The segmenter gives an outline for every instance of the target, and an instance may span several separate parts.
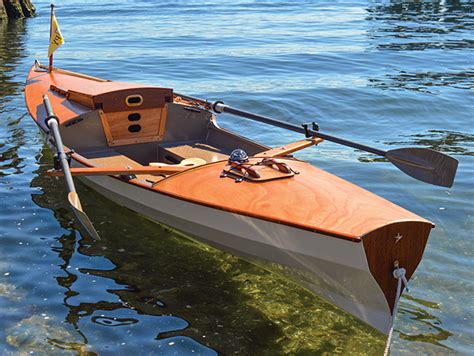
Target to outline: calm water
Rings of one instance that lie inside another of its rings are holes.
[[[66,43],[56,54],[56,65],[113,80],[136,81],[172,87],[177,91],[213,99],[224,99],[229,104],[296,123],[317,120],[324,131],[383,148],[415,146],[436,148],[461,160],[456,185],[450,190],[416,182],[374,156],[329,143],[301,152],[298,156],[358,184],[437,223],[409,292],[403,296],[396,321],[392,353],[474,353],[473,192],[474,168],[474,2],[454,1],[381,2],[307,1],[276,2],[268,1],[57,1],[57,15]],[[35,57],[45,62],[48,38],[48,2],[37,0],[38,18],[0,24],[0,354],[34,353],[127,354],[281,354],[361,353],[380,354],[386,338],[317,297],[283,279],[231,255],[207,247],[111,203],[80,184],[79,190],[85,208],[103,238],[97,243],[80,234],[65,203],[63,183],[44,176],[53,155],[25,110],[22,92],[25,76]],[[244,120],[222,116],[221,124],[272,146],[299,139],[298,135]]]

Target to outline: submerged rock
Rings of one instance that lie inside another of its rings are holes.
[[[41,354],[74,354],[91,356],[96,354],[88,350],[88,345],[78,342],[76,338],[67,330],[62,326],[45,316],[34,315],[26,319],[21,320],[20,322],[8,330],[8,335],[5,340],[11,345],[19,349],[20,352],[33,352]]]
[[[0,297],[3,297],[16,302],[20,301],[23,297],[25,295],[19,291],[15,285],[6,283],[0,283]]]

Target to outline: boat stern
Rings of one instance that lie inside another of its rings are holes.
[[[421,260],[430,232],[434,225],[426,220],[418,221],[406,221],[396,222],[386,225],[368,233],[362,237],[362,241],[370,271],[385,296],[391,316],[393,313],[397,290],[397,280],[393,275],[393,271],[396,265],[406,270],[406,277],[409,281]]]

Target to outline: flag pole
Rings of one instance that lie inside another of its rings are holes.
[[[54,9],[54,5],[51,1],[51,9],[50,28],[50,44],[52,39],[53,33],[52,34],[53,29],[53,23]],[[51,53],[49,57],[49,70],[50,74],[52,72],[53,64],[53,53]]]

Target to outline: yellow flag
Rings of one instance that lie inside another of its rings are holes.
[[[55,50],[61,46],[64,42],[64,39],[62,35],[55,17],[52,13],[51,24],[52,28],[51,35],[50,43],[48,52],[48,56],[51,56]]]

